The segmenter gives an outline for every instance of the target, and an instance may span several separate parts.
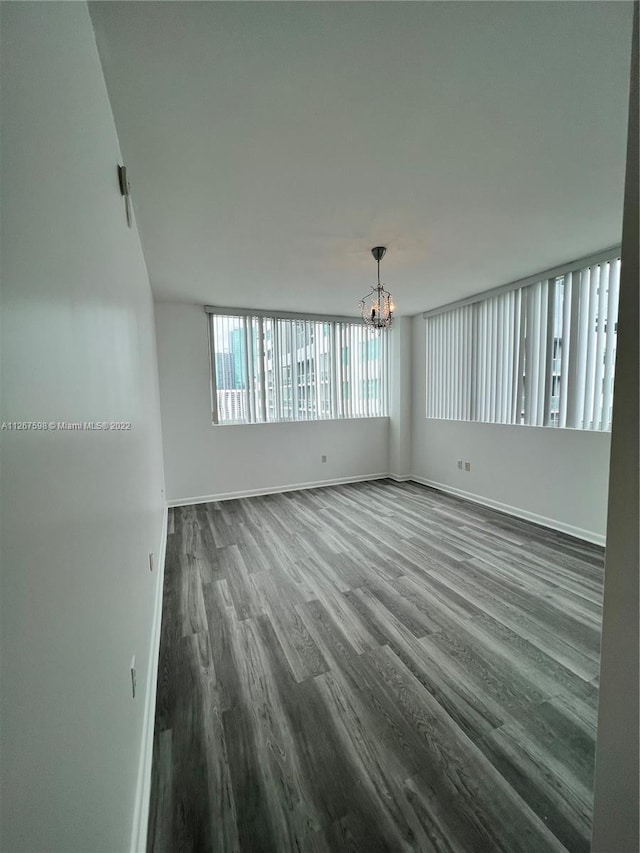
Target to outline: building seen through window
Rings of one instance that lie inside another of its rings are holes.
[[[381,340],[380,334],[358,322],[348,322],[211,314],[211,330],[214,402],[214,423],[250,423],[380,416],[388,415],[388,354],[386,340]]]

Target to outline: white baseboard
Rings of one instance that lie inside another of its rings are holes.
[[[408,479],[432,488],[499,511],[558,531],[597,545],[605,546],[606,537],[600,534],[516,507],[479,495],[415,475]]]
[[[469,501],[495,509],[509,515],[526,520],[600,546],[605,546],[605,536],[594,532],[476,494],[415,475],[398,475],[390,473],[371,474],[271,487],[176,499],[168,501],[168,507],[188,506],[194,504],[228,500],[336,485],[382,479],[390,479],[396,482],[413,481],[462,498]]]
[[[286,492],[316,488],[350,483],[385,479],[393,476],[386,473],[371,474],[301,483],[257,489],[252,489],[201,496],[176,499],[168,501],[168,507],[188,506],[193,504],[205,503]]]
[[[150,796],[156,702],[157,675],[162,615],[163,586],[168,525],[168,510],[165,506],[158,555],[155,597],[149,659],[147,672],[142,737],[130,849],[131,853],[146,853],[147,837]]]

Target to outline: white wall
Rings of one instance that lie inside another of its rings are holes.
[[[170,502],[276,489],[294,485],[391,473],[401,477],[408,474],[579,536],[600,542],[604,541],[610,435],[605,433],[426,420],[425,416],[425,339],[423,318],[400,318],[391,333],[392,376],[391,393],[391,418],[285,424],[211,427],[210,420],[209,364],[207,336],[207,318],[201,306],[182,303],[157,302],[156,316],[167,495]],[[458,471],[457,459],[472,461],[470,473]],[[327,455],[327,464],[320,462],[321,454]]]
[[[610,433],[426,419],[425,387],[426,381],[425,320],[417,316],[413,321],[412,474],[422,479],[512,513],[603,544],[606,526]],[[456,467],[459,459],[471,461],[471,472],[461,471]]]
[[[598,724],[595,777],[592,853],[637,853],[640,826],[638,765],[639,745],[639,531],[639,321],[639,303],[638,284],[640,276],[638,237],[640,232],[639,209],[639,58],[638,7],[636,3],[633,36],[627,158],[617,354],[611,452],[611,474],[607,533]]]
[[[137,232],[127,229],[117,183],[118,142],[85,3],[2,3],[2,421],[131,421],[131,432],[0,431],[2,478],[2,717],[2,850],[123,853],[129,849],[142,735],[146,680],[157,573],[150,574],[147,553],[159,551],[163,517],[162,466],[152,298]],[[132,700],[129,667],[133,654],[137,660],[139,696]]]
[[[282,424],[266,424],[227,426],[211,426],[210,378],[207,317],[202,306],[182,303],[156,303],[156,317],[165,467],[168,500],[174,502],[251,492],[270,491],[297,485],[386,474],[389,463],[389,420],[385,418]],[[327,455],[327,463],[321,463],[321,455]]]

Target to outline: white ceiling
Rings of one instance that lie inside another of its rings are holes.
[[[401,314],[412,314],[619,243],[621,232],[632,3],[606,2],[109,2],[89,4],[124,156],[130,173],[136,213],[155,298],[233,306],[350,314],[376,276],[371,246],[389,246],[381,270]]]

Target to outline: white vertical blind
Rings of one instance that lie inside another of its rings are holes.
[[[526,300],[522,291],[519,291],[518,316],[517,326],[518,344],[518,359],[517,388],[515,404],[513,408],[513,423],[522,423],[524,418],[525,404],[525,369],[526,349],[524,340],[526,325]]]
[[[557,293],[556,281],[545,281],[546,299],[546,311],[544,319],[545,331],[545,365],[542,377],[541,399],[542,405],[542,422],[544,426],[554,425],[559,413],[552,404],[557,390],[557,384],[554,380],[554,358],[557,347],[556,342],[560,336],[556,327]]]
[[[480,299],[427,317],[427,417],[488,422],[609,430],[611,424],[620,268],[620,259],[616,256],[607,260]]]
[[[214,423],[252,423],[380,416],[388,416],[388,381],[389,357],[386,333],[371,329],[358,322],[351,323],[328,319],[303,319],[223,314],[210,310],[210,319],[213,397],[212,418]]]
[[[591,412],[591,429],[602,429],[603,389],[603,384],[605,361],[605,340],[607,320],[607,301],[609,285],[610,264],[601,264],[600,269],[600,275],[598,291],[598,309],[596,317],[595,366],[594,397]]]
[[[602,411],[600,421],[602,429],[608,429],[612,419],[613,384],[617,325],[620,272],[620,259],[614,259],[609,266],[607,312],[607,320],[605,326],[605,344]]]
[[[568,427],[569,405],[569,393],[564,389],[571,388],[575,385],[575,377],[571,378],[572,365],[569,356],[571,339],[577,335],[577,319],[573,320],[572,315],[572,302],[573,276],[571,272],[563,277],[558,286],[560,293],[560,304],[562,312],[562,327],[561,338],[559,346],[560,372],[559,382],[561,391],[559,409],[559,420],[558,425],[562,428]]]
[[[583,402],[582,429],[590,429],[592,425],[593,407],[595,392],[596,354],[595,340],[597,336],[596,328],[597,318],[597,308],[600,266],[590,269],[588,296],[586,293],[584,298],[588,300],[588,322],[585,332],[586,361],[585,374],[585,392]]]

